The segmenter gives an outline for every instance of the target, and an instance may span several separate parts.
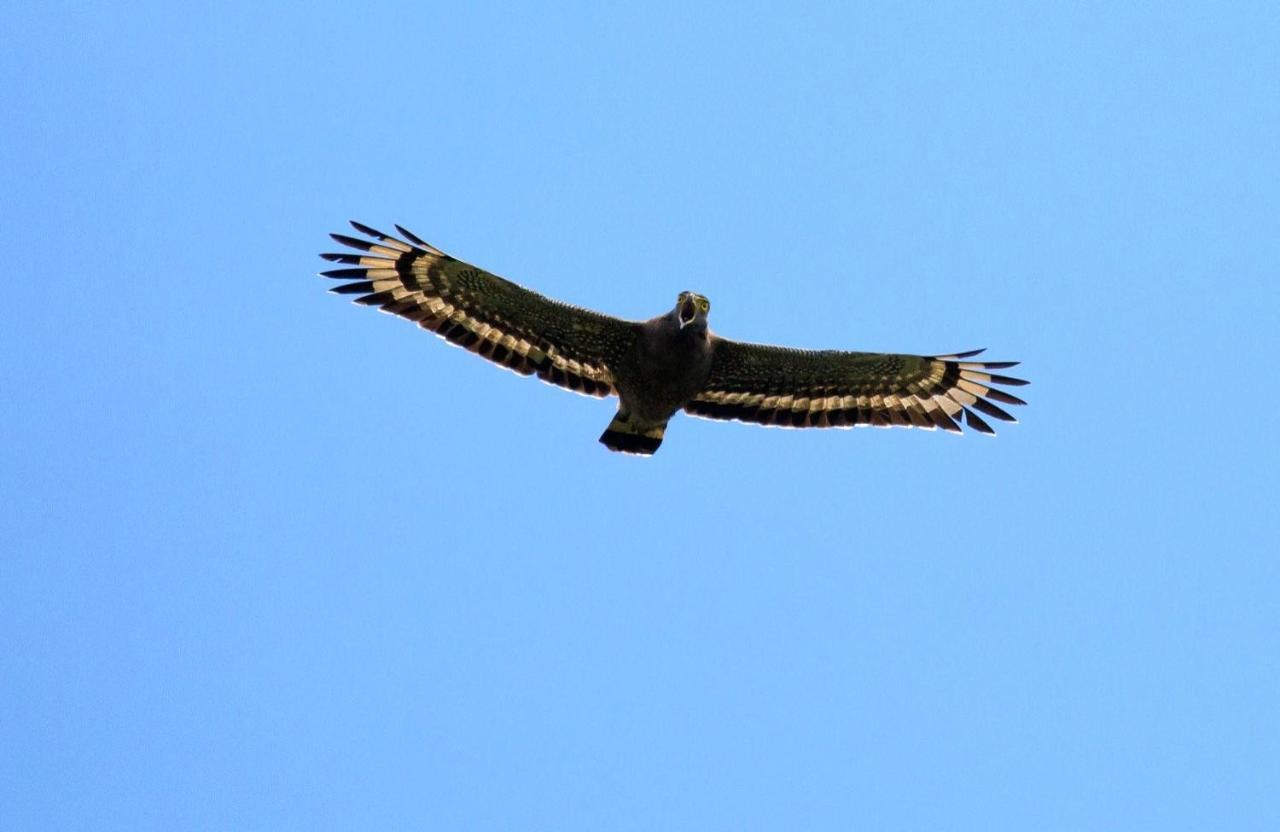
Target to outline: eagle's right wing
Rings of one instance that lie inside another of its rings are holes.
[[[542,379],[580,393],[604,397],[614,392],[612,367],[626,358],[637,336],[638,324],[557,302],[449,256],[397,225],[407,242],[353,221],[353,227],[374,241],[336,234],[330,236],[359,253],[325,253],[321,257],[350,267],[321,272],[326,277],[351,281],[330,290],[337,293],[359,295],[354,302],[404,317],[462,347],[526,376],[535,373]]]

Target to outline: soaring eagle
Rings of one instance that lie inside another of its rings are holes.
[[[357,296],[355,302],[406,318],[450,341],[507,368],[589,396],[619,395],[619,409],[599,440],[611,450],[651,456],[660,445],[669,419],[680,409],[699,417],[790,427],[900,426],[961,432],[960,422],[981,433],[995,434],[982,415],[1014,423],[1015,418],[996,404],[1022,405],[1026,402],[996,387],[1025,385],[1027,381],[993,373],[1019,362],[968,361],[983,350],[936,356],[837,351],[813,351],[739,342],[718,337],[708,329],[709,300],[698,293],[683,291],[670,311],[645,322],[623,320],[552,300],[445,254],[397,224],[402,240],[353,221],[352,226],[369,240],[338,234],[330,236],[355,252],[321,254],[324,259],[348,266],[320,273],[325,277],[349,281],[330,291]]]

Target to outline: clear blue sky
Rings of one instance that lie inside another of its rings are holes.
[[[0,829],[1275,829],[1280,823],[1280,589],[1275,367],[1280,351],[1280,15],[1274,4],[1023,4],[831,6],[426,7],[11,4],[0,37],[0,239],[6,259],[0,346]],[[993,359],[1022,359],[1030,406],[996,439],[906,431],[777,431],[677,417],[652,461],[610,454],[595,442],[614,408],[502,372],[403,323],[325,294],[317,255],[348,218],[406,226],[447,251],[563,299],[632,318],[658,314],[686,287],[713,299],[712,326],[724,336],[805,346],[933,353],[987,346]]]

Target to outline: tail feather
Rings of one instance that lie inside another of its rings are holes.
[[[598,440],[612,451],[648,456],[656,452],[663,440],[666,424],[641,426],[632,423],[630,416],[618,413]]]

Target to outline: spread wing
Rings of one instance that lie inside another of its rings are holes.
[[[994,403],[1022,405],[1026,402],[999,389],[999,386],[1021,386],[1026,381],[992,373],[1019,363],[966,361],[983,350],[944,356],[928,356],[832,351],[807,351],[716,339],[710,376],[706,386],[684,408],[691,414],[704,417],[792,427],[848,427],[859,425],[937,428],[960,433],[961,413],[971,429],[994,435],[994,430],[978,413],[1011,423],[1017,419]]]
[[[325,253],[321,257],[350,267],[321,272],[326,277],[349,281],[330,290],[337,293],[358,295],[354,301],[406,318],[458,345],[523,375],[537,374],[541,379],[580,393],[602,397],[614,393],[612,367],[626,355],[638,333],[636,324],[552,300],[445,254],[401,227],[396,226],[407,242],[353,221],[352,226],[371,241],[333,233],[332,238],[357,253]]]

